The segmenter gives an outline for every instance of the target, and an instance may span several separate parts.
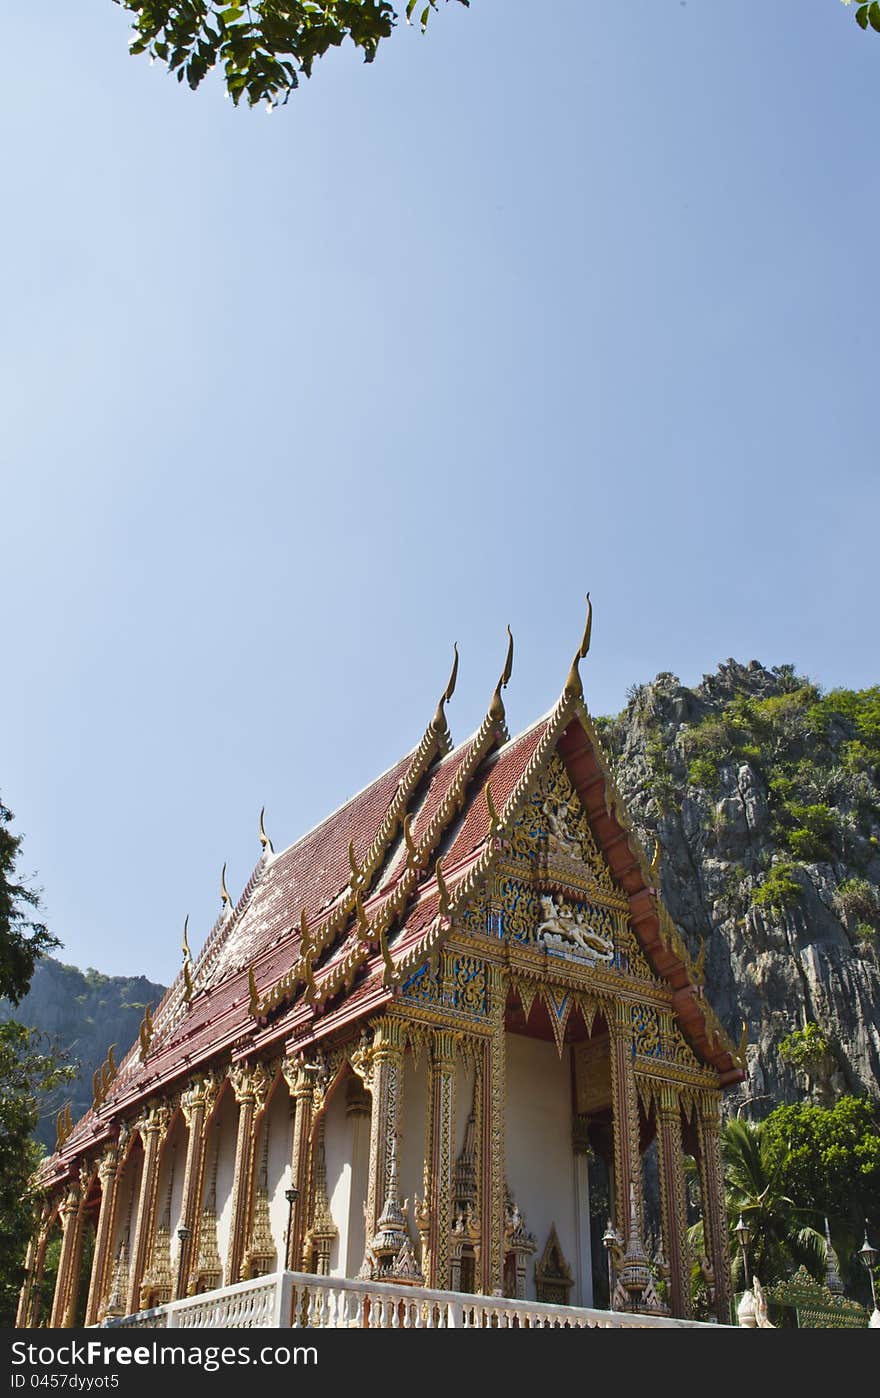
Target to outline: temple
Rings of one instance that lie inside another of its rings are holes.
[[[623,1316],[690,1318],[692,1261],[702,1267],[718,1322],[730,1321],[730,1274],[719,1143],[721,1093],[744,1078],[744,1046],[732,1043],[706,999],[702,972],[660,899],[658,859],[647,857],[628,818],[584,701],[579,666],[589,647],[588,625],[556,706],[515,739],[507,731],[502,691],[511,674],[512,647],[479,731],[453,748],[446,717],[459,663],[419,743],[400,762],[284,852],[275,852],[260,817],[261,857],[236,903],[222,881],[222,910],[199,955],[192,957],[185,928],[182,971],[117,1065],[113,1049],[95,1076],[93,1106],[77,1124],[60,1113],[57,1148],[39,1172],[40,1200],[17,1317],[20,1326],[116,1323],[199,1301],[199,1324],[211,1323],[210,1298],[257,1295],[259,1278],[292,1278],[260,1323],[279,1324],[314,1323],[360,1323],[390,1298],[424,1298],[404,1323],[435,1323],[444,1296],[479,1298],[508,1324],[607,1311]],[[687,1233],[696,1213],[703,1221],[703,1255],[691,1259]],[[51,1239],[59,1259],[53,1295],[42,1277]]]

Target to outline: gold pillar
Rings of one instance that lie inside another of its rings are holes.
[[[658,1122],[658,1159],[663,1240],[669,1272],[670,1303],[673,1316],[687,1318],[691,1315],[690,1272],[687,1231],[686,1198],[680,1104],[678,1092],[671,1084],[662,1084],[656,1097]]]
[[[32,1313],[32,1302],[34,1287],[40,1276],[46,1243],[48,1210],[44,1204],[39,1222],[34,1218],[35,1225],[28,1243],[25,1262],[25,1276],[20,1290],[15,1323],[16,1328],[24,1328],[30,1325]]]
[[[282,1071],[293,1099],[294,1111],[290,1178],[292,1187],[299,1192],[288,1212],[288,1233],[285,1249],[285,1265],[288,1270],[300,1270],[306,1227],[310,1183],[309,1178],[311,1155],[310,1147],[313,1109],[313,1078],[305,1064],[288,1058],[282,1065]]]
[[[112,1224],[115,1212],[115,1195],[118,1163],[116,1149],[112,1144],[107,1149],[100,1163],[98,1171],[102,1194],[96,1230],[95,1248],[84,1325],[89,1326],[96,1324],[101,1300],[103,1296]]]
[[[62,1242],[52,1308],[49,1324],[51,1328],[61,1328],[64,1323],[71,1269],[81,1225],[80,1198],[79,1183],[71,1183],[60,1210],[62,1226]]]
[[[253,1190],[255,1133],[258,1116],[265,1104],[271,1084],[263,1064],[258,1063],[252,1066],[238,1065],[231,1070],[230,1079],[239,1109],[233,1188],[232,1215],[225,1281],[226,1286],[240,1281],[245,1244],[248,1234]]]
[[[616,1001],[609,1019],[611,1059],[615,1181],[615,1226],[626,1244],[630,1234],[630,1190],[632,1186],[640,1238],[643,1231],[643,1177],[640,1154],[638,1104],[633,1065],[631,1007],[626,1001]]]
[[[727,1222],[720,1140],[720,1095],[708,1092],[700,1096],[697,1112],[698,1159],[702,1198],[705,1249],[714,1273],[715,1310],[718,1320],[724,1324],[730,1323],[730,1305],[732,1293]]]
[[[173,1297],[178,1299],[188,1291],[189,1260],[199,1256],[199,1239],[207,1134],[204,1126],[218,1094],[218,1085],[214,1075],[209,1073],[192,1081],[181,1097],[181,1106],[188,1132],[181,1205],[181,1226],[189,1229],[189,1238],[179,1243],[180,1249],[174,1282]]]
[[[167,1108],[161,1105],[150,1108],[138,1125],[144,1148],[144,1155],[131,1255],[126,1304],[128,1314],[135,1314],[139,1308],[141,1282],[145,1267],[153,1218],[158,1173],[157,1169],[159,1150],[167,1130],[170,1114]]]
[[[365,1083],[372,1095],[368,1184],[365,1214],[365,1255],[361,1270],[361,1276],[369,1276],[371,1271],[371,1243],[378,1230],[378,1223],[384,1207],[399,1126],[399,1116],[404,1034],[402,1022],[390,1017],[382,1017],[375,1023],[372,1044],[368,1051],[369,1067]]]
[[[504,1243],[506,1216],[505,1088],[506,1069],[505,1013],[506,983],[501,967],[488,963],[487,968],[487,982],[492,1030],[486,1049],[486,1067],[482,1077],[486,1087],[484,1109],[482,1113],[483,1161],[482,1177],[484,1198],[480,1202],[483,1243],[481,1249],[482,1287],[485,1294],[503,1295]]]
[[[449,1289],[449,1239],[452,1222],[452,1182],[454,1163],[455,1092],[455,1053],[456,1035],[454,1031],[442,1029],[433,1032],[431,1058],[431,1121],[430,1220],[429,1243],[430,1274],[426,1279],[427,1286],[439,1289]]]

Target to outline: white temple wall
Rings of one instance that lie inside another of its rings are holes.
[[[402,1131],[399,1153],[399,1186],[401,1204],[405,1202],[410,1238],[416,1257],[419,1257],[419,1240],[414,1217],[414,1199],[417,1194],[421,1200],[424,1193],[424,1161],[429,1066],[428,1056],[423,1050],[417,1064],[411,1051],[406,1054],[403,1067],[400,1126]]]
[[[283,1193],[289,1187],[292,1146],[292,1101],[286,1083],[282,1080],[276,1085],[266,1110],[266,1126],[268,1137],[267,1185],[271,1232],[276,1249],[279,1268],[285,1264],[286,1235],[289,1207]]]
[[[347,1247],[338,1254],[341,1272],[348,1278],[356,1278],[363,1260],[366,1246],[364,1211],[368,1188],[370,1132],[370,1118],[368,1114],[354,1114],[349,1117],[351,1174],[350,1199],[347,1235]]]
[[[338,1276],[345,1275],[345,1261],[348,1254],[350,1221],[352,1209],[351,1191],[352,1171],[350,1147],[351,1123],[346,1114],[346,1085],[344,1080],[338,1083],[326,1108],[324,1116],[324,1145],[326,1169],[327,1193],[332,1218],[337,1229],[337,1235],[332,1244],[329,1266],[331,1275]]]
[[[529,1260],[526,1277],[526,1297],[535,1300],[534,1266],[543,1251],[554,1223],[565,1259],[573,1275],[577,1276],[577,1245],[573,1158],[570,1049],[560,1058],[554,1043],[513,1034],[506,1034],[506,1165],[510,1191],[536,1241],[536,1254]],[[574,1291],[569,1298],[575,1303]]]
[[[216,1204],[218,1251],[225,1271],[231,1232],[235,1157],[239,1108],[232,1092],[227,1090],[219,1106],[206,1160],[206,1171],[210,1168],[212,1161],[210,1152],[218,1150],[217,1162]]]
[[[188,1133],[182,1113],[175,1122],[166,1141],[161,1161],[156,1199],[156,1211],[155,1224],[157,1229],[163,1223],[168,1208],[170,1183],[170,1210],[168,1214],[170,1230],[170,1254],[173,1273],[176,1268],[180,1245],[176,1232],[182,1221],[183,1180],[185,1169]]]
[[[455,1094],[455,1120],[453,1130],[453,1163],[464,1148],[468,1118],[473,1104],[475,1073],[472,1065],[463,1063],[459,1058],[456,1063]]]

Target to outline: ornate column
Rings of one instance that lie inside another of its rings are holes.
[[[697,1107],[698,1160],[702,1198],[705,1248],[713,1272],[715,1307],[718,1320],[725,1324],[730,1323],[730,1305],[732,1290],[720,1139],[720,1098],[718,1094],[707,1092],[700,1095]]]
[[[131,1249],[128,1289],[126,1302],[128,1314],[133,1314],[139,1309],[140,1287],[146,1261],[148,1242],[152,1225],[157,1179],[157,1166],[159,1150],[167,1130],[170,1114],[166,1106],[156,1105],[149,1109],[139,1126],[144,1148],[144,1158],[141,1176],[133,1243]]]
[[[372,1095],[368,1186],[365,1213],[365,1254],[360,1275],[370,1277],[374,1271],[372,1245],[378,1233],[389,1184],[396,1160],[402,1071],[404,1030],[402,1023],[391,1017],[382,1017],[375,1023],[372,1044],[365,1056],[368,1060],[365,1083]]]
[[[615,1182],[615,1226],[626,1244],[631,1233],[631,1189],[634,1198],[635,1212],[640,1234],[643,1227],[643,1180],[639,1142],[638,1102],[633,1065],[631,1006],[625,1001],[616,1001],[609,1019],[611,1057]]]
[[[107,1146],[98,1171],[102,1194],[96,1230],[95,1248],[84,1325],[90,1326],[96,1323],[106,1275],[112,1224],[115,1213],[115,1198],[118,1161],[115,1145]]]
[[[655,1096],[658,1124],[657,1156],[658,1160],[662,1225],[665,1254],[669,1269],[670,1304],[673,1315],[683,1319],[691,1316],[690,1271],[687,1237],[686,1193],[684,1173],[680,1099],[674,1085],[663,1083]]]
[[[238,1065],[231,1070],[230,1079],[239,1109],[233,1189],[232,1218],[225,1281],[228,1286],[240,1280],[245,1243],[248,1234],[254,1185],[254,1151],[256,1120],[265,1105],[271,1084],[263,1064],[258,1063],[252,1066]]]
[[[67,1299],[72,1263],[76,1251],[81,1222],[79,1181],[70,1184],[60,1211],[62,1227],[62,1242],[52,1308],[49,1324],[51,1328],[62,1328],[67,1307]]]
[[[506,1057],[505,1024],[506,983],[501,967],[487,962],[488,1009],[492,1028],[485,1052],[485,1064],[482,1079],[485,1086],[485,1105],[482,1114],[482,1141],[483,1159],[481,1176],[483,1197],[479,1202],[483,1241],[481,1249],[482,1289],[485,1294],[502,1296],[504,1280],[505,1234],[507,1221],[506,1155],[505,1146],[505,1095]]]
[[[179,1244],[185,1256],[179,1256],[173,1294],[174,1299],[180,1299],[180,1292],[187,1293],[191,1258],[198,1258],[201,1222],[201,1203],[203,1194],[207,1135],[205,1128],[206,1120],[217,1098],[219,1087],[214,1074],[209,1073],[192,1080],[181,1099],[181,1107],[188,1132],[181,1204],[181,1226],[189,1229],[189,1238]]]
[[[44,1198],[38,1220],[35,1211],[34,1222],[35,1226],[30,1238],[26,1258],[26,1273],[20,1293],[15,1324],[17,1328],[27,1328],[33,1326],[35,1319],[35,1291],[42,1279],[46,1250],[49,1238],[51,1213],[48,1201]]]
[[[300,1270],[306,1225],[309,1194],[309,1180],[310,1148],[313,1106],[313,1074],[307,1071],[307,1064],[288,1058],[282,1065],[282,1071],[292,1096],[294,1105],[293,1135],[291,1153],[291,1185],[299,1192],[289,1212],[289,1226],[285,1252],[287,1270]]]
[[[455,1112],[455,1061],[456,1035],[453,1030],[440,1029],[433,1032],[431,1052],[431,1130],[428,1256],[430,1260],[430,1273],[425,1283],[429,1288],[449,1289],[449,1240],[452,1223],[453,1201],[452,1195]]]

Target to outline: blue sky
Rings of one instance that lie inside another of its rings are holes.
[[[9,665],[0,696],[0,791],[26,838],[22,867],[43,888],[46,915],[70,963],[167,980],[176,972],[184,914],[198,947],[218,912],[221,863],[236,897],[257,858],[260,805],[277,848],[290,842],[417,742],[447,678],[453,639],[463,655],[450,721],[459,740],[478,724],[503,660],[506,622],[518,645],[507,710],[515,731],[553,704],[580,636],[586,588],[596,604],[592,652],[582,671],[593,712],[621,709],[629,685],[670,669],[692,684],[726,657],[792,663],[826,687],[877,682],[877,124],[880,42],[832,0],[801,5],[492,0],[440,7],[425,37],[402,24],[369,67],[347,51],[330,55],[282,112],[235,110],[212,78],[195,94],[127,50],[127,17],[109,1],[40,0],[5,15],[3,113],[1,537]]]

